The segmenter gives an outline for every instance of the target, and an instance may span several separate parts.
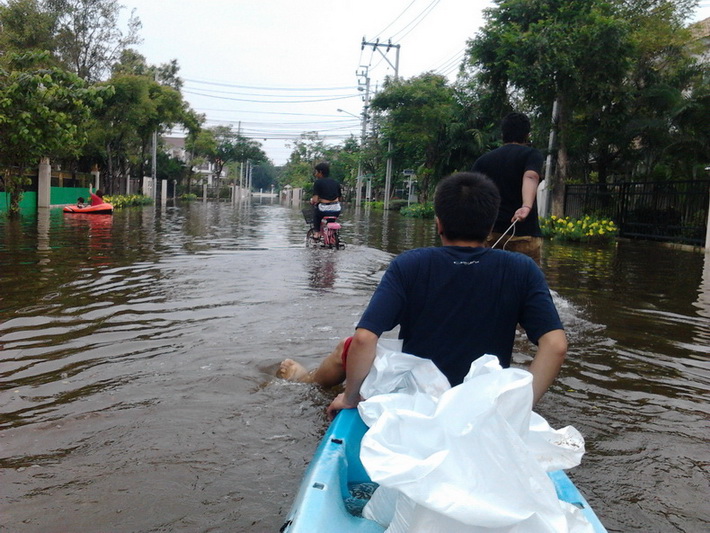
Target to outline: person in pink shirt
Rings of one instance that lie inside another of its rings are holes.
[[[103,192],[99,189],[97,189],[96,193],[90,193],[91,205],[92,206],[99,205],[105,203],[103,199]]]

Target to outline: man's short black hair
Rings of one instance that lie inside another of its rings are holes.
[[[325,162],[321,162],[317,164],[316,164],[314,168],[316,172],[321,172],[323,175],[323,177],[328,177],[330,168],[329,163]]]
[[[443,234],[450,240],[475,241],[485,241],[496,219],[500,203],[500,196],[497,186],[483,174],[474,172],[460,172],[440,180],[435,193],[434,206],[436,216],[440,221]]]
[[[524,143],[528,140],[528,136],[531,129],[530,120],[524,113],[514,112],[505,116],[501,122],[501,126],[503,141],[505,143],[509,143],[513,142],[518,143]]]

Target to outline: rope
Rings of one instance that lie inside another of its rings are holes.
[[[498,244],[512,228],[513,231],[511,235],[510,234],[510,238],[513,238],[515,234],[515,225],[517,221],[514,221],[499,238],[491,247],[491,248],[495,248]],[[505,245],[506,246],[508,241],[507,240],[505,244],[504,243],[503,249],[505,249]]]

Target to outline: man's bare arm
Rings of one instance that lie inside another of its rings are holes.
[[[328,414],[332,419],[339,410],[357,407],[361,399],[360,394],[360,387],[368,374],[375,358],[378,335],[366,329],[357,328],[349,349],[346,364],[346,372],[345,391],[336,397],[327,409]]]
[[[538,184],[539,186],[540,178],[539,173],[529,170],[524,173],[522,183],[522,195],[523,205],[519,208],[515,212],[511,222],[518,220],[525,220],[529,215],[536,199]]]
[[[537,403],[547,390],[556,378],[565,359],[567,351],[567,339],[563,330],[558,329],[547,332],[539,339],[537,352],[533,360],[530,365],[529,370],[533,376],[533,406]]]

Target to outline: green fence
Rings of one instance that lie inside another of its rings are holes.
[[[88,187],[77,187],[73,188],[63,187],[51,187],[50,198],[50,205],[56,205],[75,204],[78,198],[82,197],[88,202],[90,194]]]
[[[35,213],[37,209],[37,191],[25,191],[19,204],[21,213]],[[0,214],[4,214],[9,211],[10,203],[10,195],[4,192],[0,192]]]
[[[54,206],[71,204],[75,204],[80,196],[89,200],[89,187],[93,182],[93,176],[88,173],[70,172],[53,170],[51,174],[50,205]],[[38,174],[36,172],[25,175],[31,182],[24,186],[22,198],[19,205],[21,213],[35,213],[37,209]],[[0,215],[8,212],[10,204],[10,197],[5,191],[2,181],[0,181]]]

